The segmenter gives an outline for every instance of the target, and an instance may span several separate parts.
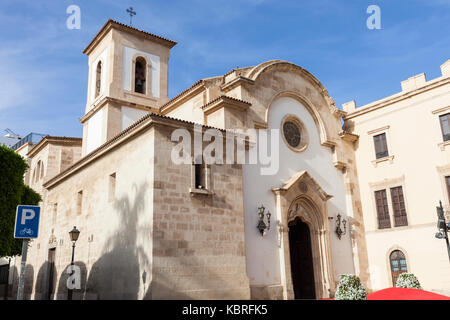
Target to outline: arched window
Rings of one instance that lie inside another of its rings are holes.
[[[393,286],[395,286],[397,281],[398,276],[403,273],[407,272],[407,267],[406,260],[405,256],[402,251],[398,250],[394,250],[390,255],[391,274],[392,276]]]
[[[147,76],[146,71],[147,68],[146,61],[143,57],[139,57],[136,59],[135,66],[135,92],[145,94],[146,88],[146,80]]]
[[[96,71],[95,94],[95,98],[100,94],[101,86],[101,78],[102,64],[100,60],[97,65]]]
[[[42,179],[44,176],[44,165],[41,161],[40,170],[40,178],[38,179]]]
[[[35,171],[34,182],[37,182],[39,180],[40,172],[41,161],[40,159],[37,163]]]
[[[42,161],[40,160],[39,160],[34,170],[33,175],[32,181],[36,182],[43,178],[44,176],[44,165]]]
[[[204,160],[202,156],[198,156],[195,160],[193,166],[194,164],[194,181],[193,179],[195,189],[205,189],[207,188],[206,175],[207,175],[206,170],[206,165]]]

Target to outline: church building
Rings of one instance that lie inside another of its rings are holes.
[[[80,121],[83,126],[83,138],[46,136],[38,144],[24,144],[17,152],[28,159],[30,167],[24,181],[43,196],[39,237],[31,242],[27,261],[25,295],[26,299],[67,299],[67,269],[72,259],[72,246],[68,232],[75,226],[80,232],[75,251],[75,264],[81,272],[80,289],[73,290],[73,299],[322,299],[334,297],[340,274],[357,274],[369,292],[392,286],[400,272],[413,272],[426,290],[450,294],[450,269],[444,241],[436,238],[436,206],[441,199],[450,212],[450,150],[447,146],[450,135],[450,59],[442,67],[442,77],[427,82],[423,74],[402,82],[403,92],[359,108],[352,101],[339,109],[319,80],[304,68],[286,61],[272,60],[253,66],[233,69],[223,75],[202,79],[170,100],[168,96],[168,72],[170,51],[176,42],[109,19],[84,50],[89,64],[87,103]],[[223,157],[234,158],[234,143],[243,143],[246,156],[267,147],[253,142],[248,132],[271,132],[271,147],[276,146],[277,168],[273,174],[264,174],[268,162],[243,163],[204,163],[192,155],[190,163],[174,163],[173,154],[180,142],[173,139],[174,131],[180,129],[194,137],[200,135],[203,149],[212,141],[211,131],[231,138],[232,148],[223,147]]]

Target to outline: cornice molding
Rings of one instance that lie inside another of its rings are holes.
[[[205,84],[204,80],[200,80],[194,84],[189,88],[183,91],[166,103],[159,108],[159,112],[164,115],[173,110],[180,104],[184,102],[193,96],[199,93],[205,89]]]
[[[102,108],[105,104],[110,103],[114,103],[121,106],[125,106],[134,108],[139,109],[150,112],[159,113],[158,109],[147,106],[140,104],[133,103],[125,100],[109,97],[104,97],[103,99],[99,101],[97,105],[96,105],[82,117],[78,120],[82,123],[83,123],[93,116],[98,110]]]
[[[244,84],[254,85],[255,81],[246,77],[242,76],[237,76],[237,77],[228,82],[227,82],[220,87],[221,90],[226,93],[227,92],[235,88]]]
[[[130,26],[120,23],[111,19],[109,19],[97,34],[94,38],[87,46],[83,51],[84,54],[89,55],[92,51],[98,44],[108,33],[111,29],[115,29],[136,35],[142,38],[143,37],[149,40],[153,41],[169,48],[169,49],[176,45],[177,42],[162,37]]]
[[[357,117],[371,112],[394,104],[401,101],[431,90],[444,85],[450,84],[450,77],[441,77],[434,80],[429,81],[426,85],[411,91],[405,92],[401,92],[377,101],[362,107],[358,108],[354,111],[346,114],[343,118],[344,121],[352,119]]]
[[[354,134],[343,130],[338,133],[339,137],[345,141],[352,142],[354,142],[358,140],[360,135]]]
[[[438,114],[443,112],[448,111],[450,110],[450,105],[445,107],[444,107],[431,111],[432,114]]]
[[[372,134],[382,132],[387,130],[391,127],[388,125],[386,126],[385,126],[375,129],[368,131],[367,134],[372,135]]]
[[[237,110],[244,111],[248,109],[251,105],[249,102],[242,100],[223,95],[219,97],[201,107],[205,114],[206,115],[207,115],[221,108],[229,107]]]
[[[82,142],[82,138],[74,137],[69,137],[49,136],[44,136],[27,154],[27,156],[31,158],[33,157],[47,145],[49,144],[60,145],[76,145],[81,146]]]

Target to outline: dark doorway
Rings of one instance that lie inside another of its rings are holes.
[[[294,294],[295,299],[316,299],[315,290],[314,272],[313,265],[310,231],[308,225],[300,220],[298,217],[295,220],[289,223],[289,240],[290,252],[291,270]]]
[[[48,289],[46,298],[49,300],[51,299],[54,292],[54,288],[55,282],[54,280],[55,276],[55,248],[51,248],[53,249],[49,249],[48,260]]]
[[[8,289],[9,281],[9,271],[10,267],[9,262],[8,264],[0,266],[0,288],[2,288],[3,289],[4,295],[3,299],[6,300],[9,294],[9,287]]]

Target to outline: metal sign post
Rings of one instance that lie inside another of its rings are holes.
[[[25,275],[27,255],[29,239],[38,237],[40,210],[40,206],[36,206],[18,205],[16,212],[16,218],[14,234],[14,238],[19,238],[23,239],[22,249],[21,266],[19,279],[17,296],[17,300],[23,300],[24,296]]]
[[[17,300],[23,300],[24,291],[25,275],[25,274],[28,246],[29,239],[23,239],[22,250],[22,256],[20,274],[19,279],[17,296]]]

